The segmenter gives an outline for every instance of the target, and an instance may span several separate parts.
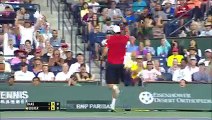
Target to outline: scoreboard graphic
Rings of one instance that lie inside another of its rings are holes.
[[[26,110],[29,111],[55,111],[60,110],[60,102],[27,102],[26,105]]]

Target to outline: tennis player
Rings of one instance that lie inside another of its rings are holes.
[[[124,58],[126,51],[126,46],[129,39],[129,37],[121,34],[121,30],[119,26],[114,26],[113,28],[114,34],[108,37],[107,41],[106,42],[106,46],[103,50],[102,58],[106,58],[105,57],[107,54],[106,72],[106,83],[108,87],[112,90],[112,98],[111,107],[111,111],[115,111],[115,106],[116,100],[120,92],[118,85],[120,82],[121,80],[123,83],[124,79],[124,66],[123,61],[124,63]]]

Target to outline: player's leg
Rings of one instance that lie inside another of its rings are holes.
[[[119,82],[117,71],[117,67],[118,69],[117,65],[108,64],[107,62],[106,71],[106,82],[109,89],[111,89],[112,93],[112,97],[111,108],[113,111],[115,108],[115,106],[116,100],[118,96],[120,91],[118,85],[116,85],[120,83]]]

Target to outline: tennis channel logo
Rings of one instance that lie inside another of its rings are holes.
[[[153,92],[153,93],[146,91],[139,93],[139,98],[140,102],[146,105],[148,105],[154,103],[162,103],[166,104],[175,103],[181,103],[198,104],[211,104],[212,102],[212,100],[211,99],[203,98],[198,98],[195,94],[187,93],[163,93]]]
[[[29,98],[28,92],[26,91],[0,91],[0,104],[25,104],[27,103],[27,99]]]

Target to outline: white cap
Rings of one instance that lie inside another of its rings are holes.
[[[205,52],[209,52],[212,53],[212,50],[210,49],[206,49]]]
[[[115,25],[113,28],[113,30],[116,34],[117,33],[121,32],[121,30],[119,26]]]

